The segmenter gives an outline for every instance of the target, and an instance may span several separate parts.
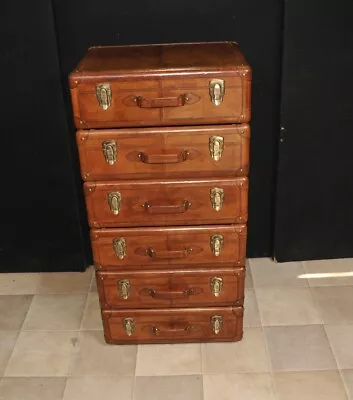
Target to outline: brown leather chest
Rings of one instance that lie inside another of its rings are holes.
[[[242,328],[248,207],[248,176],[249,164],[251,70],[235,42],[97,47],[91,48],[70,76],[71,95],[77,133],[77,141],[89,223],[105,337],[108,343],[163,343],[203,341],[233,341],[242,339]]]

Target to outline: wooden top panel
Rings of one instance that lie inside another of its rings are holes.
[[[196,71],[214,71],[234,69],[250,69],[236,42],[209,42],[207,43],[186,43],[164,44],[149,45],[115,46],[91,47],[79,64],[75,72],[79,72],[90,75],[95,73],[110,72],[114,71],[118,74],[140,73],[146,71],[149,73],[160,73],[164,71],[179,73],[185,71],[185,72]]]

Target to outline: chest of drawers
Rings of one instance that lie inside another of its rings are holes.
[[[235,42],[217,42],[167,45],[91,47],[70,78],[70,88],[87,209],[105,337],[108,343],[163,343],[205,341],[233,341],[242,339],[242,332],[248,205],[248,171],[249,163],[251,70]]]

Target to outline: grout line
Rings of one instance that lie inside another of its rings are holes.
[[[271,378],[273,394],[274,398],[276,398],[275,384],[274,379],[274,372],[272,366],[269,348],[267,342],[266,336],[265,329],[264,325],[261,324],[262,335],[265,348],[267,361]],[[261,317],[260,315],[260,319],[261,321]]]
[[[347,396],[347,400],[351,399],[350,398],[350,395],[348,385],[347,385],[342,373],[343,371],[342,369],[338,369],[339,374],[341,378],[342,383],[345,390]]]

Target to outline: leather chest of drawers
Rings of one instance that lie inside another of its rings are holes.
[[[90,48],[69,79],[80,161],[88,215],[105,338],[108,343],[163,343],[205,341],[234,341],[242,339],[242,332],[248,205],[248,170],[249,166],[251,70],[235,42],[216,42],[210,43],[97,47]]]

